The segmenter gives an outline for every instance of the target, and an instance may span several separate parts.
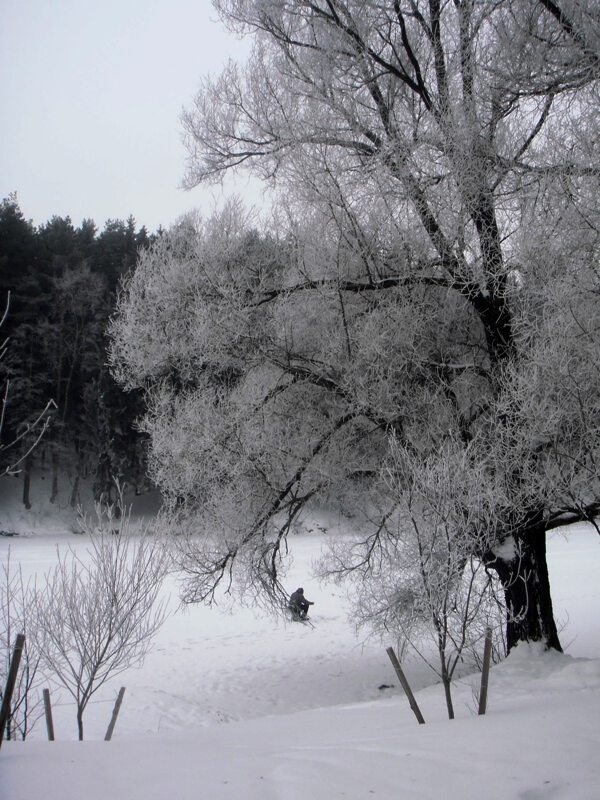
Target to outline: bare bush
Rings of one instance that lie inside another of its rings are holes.
[[[167,568],[167,556],[160,539],[145,528],[133,531],[129,513],[123,510],[117,522],[114,507],[100,506],[98,510],[98,526],[94,528],[89,520],[84,520],[84,532],[89,535],[89,551],[82,557],[70,547],[66,553],[58,552],[58,563],[47,576],[45,588],[38,593],[36,600],[37,629],[43,664],[57,683],[65,688],[76,702],[78,735],[83,740],[83,715],[93,695],[110,679],[130,668],[141,664],[165,617],[166,607],[159,594]]]
[[[0,692],[6,683],[15,641],[17,633],[22,633],[26,636],[17,681],[13,693],[10,711],[6,726],[5,735],[7,740],[18,738],[25,740],[42,713],[41,705],[37,691],[41,681],[39,666],[40,656],[33,627],[35,623],[32,612],[34,595],[34,587],[25,583],[20,565],[16,569],[13,565],[10,549],[0,571]]]

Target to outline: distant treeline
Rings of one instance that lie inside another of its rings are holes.
[[[20,457],[19,469],[23,479],[23,501],[28,508],[37,501],[30,490],[30,475],[39,470],[52,477],[47,486],[52,500],[68,491],[71,504],[77,505],[82,480],[92,481],[95,496],[110,494],[114,477],[142,489],[145,481],[145,449],[142,435],[133,426],[141,411],[139,394],[123,392],[114,382],[107,367],[106,323],[113,311],[120,279],[134,267],[138,250],[149,245],[159,234],[149,234],[144,226],[136,230],[135,220],[109,220],[101,232],[89,218],[76,228],[69,217],[55,217],[38,228],[24,218],[15,195],[10,195],[0,205],[0,299],[3,311],[10,297],[0,336],[4,344],[0,368],[0,385],[4,397],[0,447],[2,474]],[[38,446],[30,448],[41,430],[39,415],[51,400],[54,406],[44,415],[50,422]]]

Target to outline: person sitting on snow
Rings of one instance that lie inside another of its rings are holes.
[[[302,619],[306,619],[309,606],[315,604],[311,601],[308,601],[304,595],[304,589],[301,587],[291,594],[289,602],[289,609],[291,610],[293,618]]]

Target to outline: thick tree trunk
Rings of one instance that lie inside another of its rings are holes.
[[[518,533],[513,537],[514,551],[511,558],[501,555],[495,555],[487,565],[496,571],[503,587],[507,609],[507,645],[509,651],[521,641],[536,642],[543,642],[547,649],[562,650],[554,618],[546,556],[546,530],[542,520],[538,519],[523,527],[522,533]]]
[[[546,531],[541,508],[531,508],[523,519],[513,520],[505,545],[514,544],[514,548],[505,547],[493,554],[488,565],[496,571],[503,586],[507,610],[507,646],[509,651],[521,641],[543,642],[546,648],[562,651],[554,618],[546,556]],[[483,192],[475,205],[473,220],[478,231],[488,282],[487,291],[474,296],[472,302],[484,328],[492,374],[515,355],[515,347],[512,312],[506,297],[506,276],[503,269],[503,258],[500,236],[491,199]],[[509,421],[501,417],[497,423],[502,426]]]

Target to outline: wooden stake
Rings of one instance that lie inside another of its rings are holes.
[[[492,646],[492,632],[491,628],[487,628],[486,631],[484,651],[482,670],[478,714],[483,716],[486,712],[487,700],[488,680],[490,667]]]
[[[121,687],[118,694],[113,710],[112,715],[105,737],[105,741],[110,741],[113,733],[117,718],[122,702],[125,691],[125,687]]]
[[[9,669],[6,685],[0,710],[0,747],[3,740],[7,723],[10,716],[10,706],[15,685],[25,640],[25,634],[17,634]]]
[[[422,715],[419,707],[401,667],[396,655],[392,647],[388,647],[386,651],[394,668],[409,702],[411,708],[419,724],[425,724],[425,721]]]
[[[50,741],[55,741],[52,713],[49,690],[46,687],[43,691],[43,697],[47,729],[48,739]]]

